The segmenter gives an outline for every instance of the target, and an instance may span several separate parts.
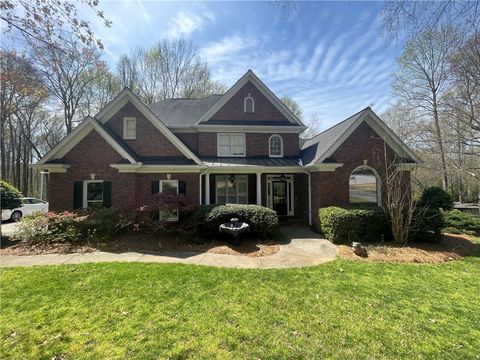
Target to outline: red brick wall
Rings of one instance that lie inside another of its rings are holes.
[[[213,120],[274,120],[278,121],[283,120],[287,120],[283,114],[250,82],[248,82],[216,113],[212,117]],[[255,103],[255,113],[244,113],[244,98],[247,97],[249,92],[254,99]]]
[[[149,120],[142,115],[142,113],[131,103],[129,102],[116,113],[107,123],[120,138],[123,138],[123,117],[136,117],[136,140],[125,140],[130,147],[139,155],[156,156],[184,156]]]
[[[339,206],[347,206],[349,203],[349,181],[352,171],[356,168],[364,164],[364,160],[367,160],[367,165],[377,170],[381,178],[384,173],[384,169],[383,141],[379,139],[379,135],[366,123],[362,123],[353,133],[337,150],[332,156],[335,161],[344,165],[332,172],[316,172],[312,173],[312,216],[314,225],[318,227],[319,223],[318,218],[318,208],[334,205]],[[387,161],[391,161],[395,158],[395,154],[391,148],[387,146]],[[382,185],[382,199],[385,199],[385,189]],[[410,180],[407,173],[406,183]]]
[[[248,157],[269,156],[269,138],[274,133],[246,133],[246,156]],[[202,133],[204,132],[198,134],[198,154],[201,156],[217,156],[217,133]],[[298,134],[290,133],[284,133],[279,135],[283,138],[284,157],[294,157],[299,156],[299,138]]]
[[[69,152],[63,157],[63,161],[71,165],[70,169],[65,173],[54,173],[50,174],[49,183],[49,194],[50,210],[55,211],[72,210],[73,206],[73,185],[74,181],[91,180],[90,174],[95,173],[95,180],[99,180],[112,181],[112,206],[121,209],[127,209],[135,200],[135,193],[131,190],[135,188],[135,174],[120,173],[109,165],[123,159],[122,156],[117,153],[94,129]]]

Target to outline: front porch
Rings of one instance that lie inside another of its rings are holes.
[[[309,197],[308,174],[304,173],[223,173],[205,173],[200,176],[201,200],[201,204],[255,204],[274,209],[282,220],[290,219],[294,219],[301,223],[305,224],[309,224]]]

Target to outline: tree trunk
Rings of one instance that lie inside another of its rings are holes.
[[[439,150],[441,158],[442,176],[442,184],[443,190],[448,191],[448,181],[446,161],[444,149],[442,133],[441,131],[438,112],[438,106],[435,92],[433,92],[433,112],[435,129],[438,143]]]

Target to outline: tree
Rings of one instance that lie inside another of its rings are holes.
[[[382,15],[386,34],[393,36],[398,36],[405,32],[411,38],[425,31],[431,31],[438,30],[446,26],[454,27],[464,35],[475,33],[480,30],[480,0],[462,1],[454,1],[450,0],[442,1],[398,0],[386,2]]]
[[[22,202],[21,199],[22,195],[19,190],[9,183],[3,180],[0,180],[1,200],[1,210],[10,210],[15,209],[22,206]]]
[[[0,0],[0,6],[1,12],[0,19],[6,24],[2,28],[4,33],[14,34],[18,33],[28,42],[32,42],[45,45],[54,46],[61,49],[66,42],[71,40],[69,35],[74,35],[77,39],[87,45],[95,45],[103,48],[101,40],[96,38],[94,35],[89,22],[79,17],[77,7],[79,3],[83,4],[95,12],[98,18],[102,20],[105,26],[110,27],[112,22],[107,20],[102,11],[98,9],[99,0],[82,0],[76,1],[54,0],[40,0],[36,1],[20,0]]]
[[[303,121],[303,111],[300,106],[295,100],[290,97],[284,97],[281,98],[282,103],[298,118]]]
[[[100,54],[97,48],[89,47],[82,47],[77,44],[72,39],[64,45],[63,49],[46,44],[42,45],[38,44],[32,48],[41,79],[50,93],[59,100],[63,107],[64,123],[67,134],[72,131],[76,117],[77,111],[84,100],[90,85],[94,80],[96,75],[101,69],[105,68],[105,64],[100,60]]]
[[[123,55],[117,64],[116,73],[122,85],[128,87],[140,96],[145,103],[149,104],[163,100],[177,97],[186,98],[201,98],[212,94],[225,92],[225,87],[212,79],[208,65],[200,59],[197,49],[191,43],[181,39],[164,39],[152,48],[135,50],[131,55]]]
[[[440,116],[440,106],[451,85],[448,68],[450,52],[458,43],[458,36],[452,29],[446,28],[439,31],[425,31],[407,43],[398,61],[399,69],[394,75],[393,89],[395,95],[401,98],[413,109],[417,109],[417,116],[431,121],[433,138],[436,145],[442,171],[442,181],[443,189],[448,189],[447,165]]]

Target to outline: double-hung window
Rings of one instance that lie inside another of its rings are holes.
[[[102,180],[88,180],[84,181],[83,202],[83,208],[97,208],[103,206],[104,196],[104,184]]]
[[[179,184],[178,180],[160,180],[160,192],[167,193],[171,193],[177,195],[179,192]],[[168,221],[178,221],[178,211],[172,211],[174,210],[170,211],[160,211],[160,217],[161,219],[165,219]]]
[[[248,204],[248,177],[243,175],[238,176],[230,175],[217,175],[216,178],[216,203],[219,204]]]
[[[123,120],[123,138],[132,140],[136,139],[136,118],[134,117],[124,117]]]
[[[217,156],[231,156],[242,157],[246,155],[245,146],[245,133],[234,133],[230,134],[224,133],[219,133],[217,140]]]

